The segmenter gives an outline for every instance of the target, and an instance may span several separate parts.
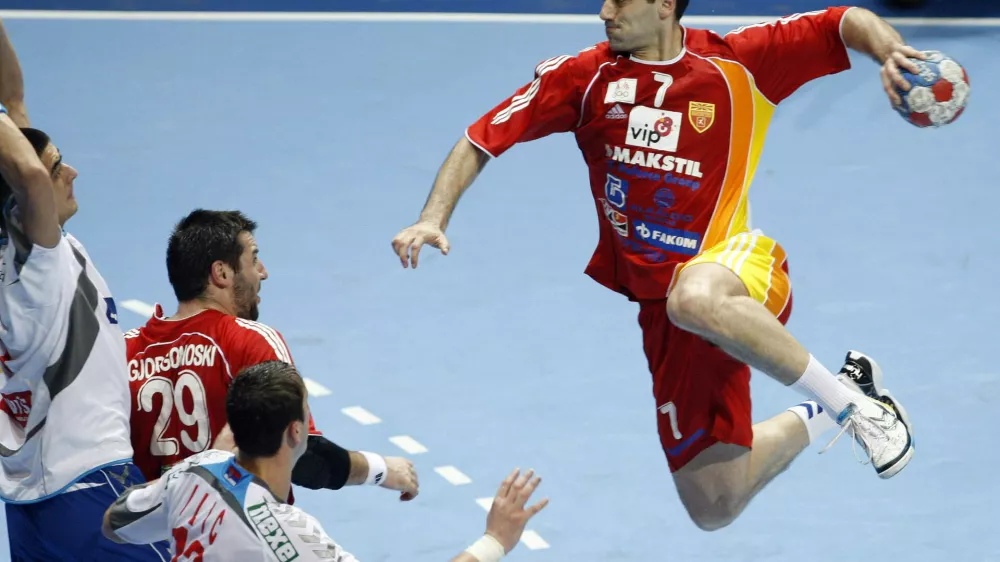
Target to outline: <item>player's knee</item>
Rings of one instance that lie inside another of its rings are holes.
[[[713,319],[723,299],[715,292],[709,280],[696,277],[682,279],[672,290],[667,300],[667,310],[668,316],[673,324],[683,329],[698,331],[711,328],[713,324]]]
[[[742,510],[741,502],[736,497],[720,497],[713,502],[687,506],[688,514],[692,521],[700,530],[708,532],[716,531],[726,527],[736,520]]]

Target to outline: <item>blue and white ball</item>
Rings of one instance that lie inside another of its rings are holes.
[[[957,61],[937,51],[923,51],[928,60],[911,59],[920,69],[919,74],[913,74],[900,67],[901,74],[911,85],[910,91],[904,91],[897,86],[897,91],[902,99],[902,104],[896,106],[896,110],[905,120],[918,127],[940,127],[954,122],[964,111],[970,95],[970,84],[967,72]]]

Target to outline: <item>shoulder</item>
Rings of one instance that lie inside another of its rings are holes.
[[[227,321],[230,328],[230,335],[246,343],[261,347],[269,347],[279,360],[291,363],[291,356],[284,338],[278,330],[264,323],[231,316],[227,316]]]
[[[538,78],[550,72],[558,70],[582,79],[591,77],[604,64],[616,60],[619,56],[611,50],[607,41],[584,48],[575,54],[564,54],[552,57],[537,64],[535,68],[535,77]]]
[[[707,58],[715,57],[728,58],[734,58],[735,54],[731,46],[727,40],[727,36],[722,36],[711,30],[695,28],[685,28],[685,48],[691,53],[695,55]]]

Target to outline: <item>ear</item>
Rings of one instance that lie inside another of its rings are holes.
[[[676,5],[676,0],[657,0],[658,4],[658,14],[661,19],[667,19],[675,15]]]
[[[288,444],[294,450],[303,441],[307,439],[307,432],[303,423],[299,421],[295,421],[290,424],[287,432]]]
[[[235,273],[231,267],[222,260],[217,260],[212,265],[210,272],[210,284],[220,288],[227,288],[233,285],[235,276]]]

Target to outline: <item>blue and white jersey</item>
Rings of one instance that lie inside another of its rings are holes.
[[[32,244],[22,230],[15,208],[9,205],[4,210],[7,238],[0,240],[0,363],[4,372],[0,377],[0,499],[16,503],[37,501],[74,488],[72,484],[83,475],[103,466],[129,461],[133,457],[129,431],[130,398],[124,340],[112,294],[81,243],[67,233],[53,249]]]
[[[317,520],[300,509],[278,500],[264,482],[240,466],[231,452],[209,450],[190,457],[175,465],[160,478],[145,485],[130,488],[110,507],[110,526],[117,536],[130,543],[143,544],[170,539],[172,552],[182,561],[198,553],[203,562],[231,561],[250,562],[298,561],[357,562],[355,558],[340,547],[327,535]]]

